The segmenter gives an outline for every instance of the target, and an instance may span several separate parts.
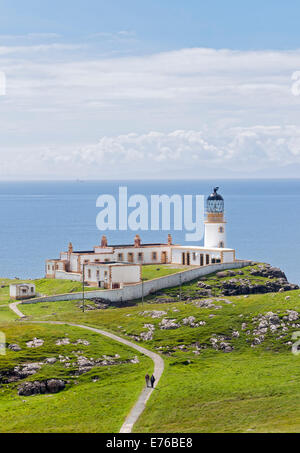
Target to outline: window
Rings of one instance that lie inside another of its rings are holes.
[[[210,257],[207,253],[206,258],[206,265],[209,265],[210,263]]]
[[[118,259],[119,261],[123,261],[123,253],[119,253],[118,255]]]
[[[219,248],[224,248],[224,242],[222,241],[220,241],[219,246]]]
[[[224,232],[224,228],[221,226],[220,226],[218,231],[220,232],[218,233],[223,233]]]
[[[100,272],[98,269],[96,272],[97,279],[101,278],[100,277]]]
[[[97,263],[101,261],[99,259],[95,259],[96,264]]]
[[[157,260],[157,252],[152,252],[152,259],[153,261]]]
[[[196,258],[196,253],[193,253],[193,259],[195,262]]]
[[[34,291],[34,288],[32,286],[31,288],[31,293],[35,292]]]
[[[88,269],[88,277],[90,280],[91,276],[91,271],[92,270]]]
[[[132,263],[133,261],[133,257],[134,257],[133,253],[128,253],[128,261]]]
[[[143,261],[143,253],[139,252],[141,253],[138,253],[138,260],[139,262]]]
[[[103,261],[107,262],[111,261],[107,258]]]
[[[108,273],[106,270],[104,273],[105,278],[106,276],[107,278]]]

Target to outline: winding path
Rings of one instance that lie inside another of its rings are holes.
[[[109,332],[100,329],[78,324],[68,322],[52,321],[29,321],[33,323],[52,324],[67,325],[92,331],[107,337],[130,347],[151,358],[154,363],[154,375],[156,379],[156,386],[159,381],[164,370],[164,361],[159,355],[140,346]],[[138,400],[127,417],[120,430],[120,433],[131,433],[134,425],[144,410],[147,402],[151,395],[154,389],[145,387],[140,395]],[[18,305],[22,302],[16,302],[9,304],[9,308],[20,318],[26,318],[26,316],[19,310]]]

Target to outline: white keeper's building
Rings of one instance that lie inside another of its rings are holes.
[[[84,279],[89,285],[110,288],[117,288],[127,285],[141,282],[141,266],[149,264],[176,264],[188,266],[205,266],[216,263],[230,263],[235,261],[235,250],[226,247],[226,222],[224,216],[224,200],[216,187],[213,192],[207,199],[207,210],[205,226],[204,246],[184,246],[172,244],[172,238],[169,233],[167,243],[160,243],[142,244],[140,236],[136,235],[133,244],[123,245],[108,245],[106,236],[102,237],[101,244],[88,251],[75,251],[71,242],[67,251],[60,253],[60,259],[46,260],[46,278],[66,279],[78,281],[82,281],[84,272]]]

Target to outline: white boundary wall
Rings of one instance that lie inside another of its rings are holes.
[[[250,265],[252,261],[244,261],[240,260],[232,263],[224,263],[214,264],[202,267],[198,267],[155,279],[132,285],[126,286],[120,289],[108,290],[98,290],[85,292],[85,298],[87,299],[99,298],[107,300],[107,302],[123,302],[131,300],[140,299],[144,292],[144,296],[154,293],[162,289],[178,286],[180,281],[180,274],[182,284],[203,276],[219,271],[240,268]],[[32,299],[22,302],[22,304],[29,304],[41,302],[50,302],[59,301],[78,300],[82,299],[82,292],[77,293],[72,293],[48,296]]]

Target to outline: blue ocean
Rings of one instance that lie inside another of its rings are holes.
[[[44,276],[45,259],[59,257],[59,251],[66,250],[70,240],[73,244],[75,250],[91,250],[93,246],[99,244],[103,232],[97,229],[96,220],[99,210],[96,206],[96,201],[99,195],[110,194],[117,196],[120,186],[128,186],[128,196],[135,194],[142,194],[148,197],[152,194],[209,195],[215,185],[219,186],[225,201],[225,212],[227,223],[227,246],[236,249],[238,258],[268,262],[283,269],[291,282],[300,284],[300,208],[300,180],[220,180],[216,181],[204,180],[157,180],[153,181],[117,181],[87,182],[83,181],[65,182],[0,182],[0,277],[38,278]],[[136,233],[132,231],[117,231],[106,231],[109,244],[132,243]],[[167,231],[143,231],[139,233],[143,242],[166,242]],[[184,244],[186,231],[171,231],[174,243]]]

